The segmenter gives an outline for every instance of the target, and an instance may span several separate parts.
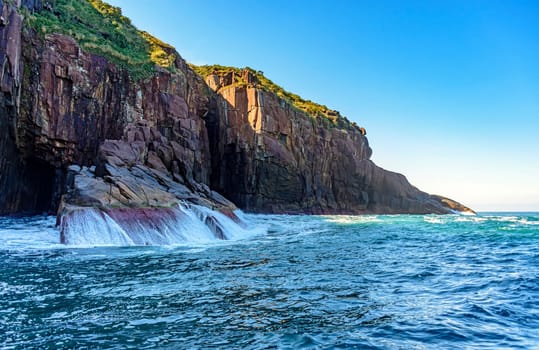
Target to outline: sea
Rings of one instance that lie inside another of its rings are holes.
[[[539,349],[539,213],[481,213],[475,216],[445,215],[296,216],[276,215],[241,215],[248,225],[231,234],[231,240],[200,239],[196,226],[185,228],[179,240],[170,244],[127,246],[81,240],[85,244],[61,245],[54,217],[40,216],[17,218],[0,218],[0,349],[382,349]]]

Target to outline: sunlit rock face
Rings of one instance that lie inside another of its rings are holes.
[[[60,34],[41,35],[25,26],[21,12],[13,4],[0,1],[3,21],[0,25],[0,57],[3,69],[0,83],[0,214],[28,212],[59,212],[60,217],[80,208],[96,208],[104,212],[120,208],[129,209],[164,208],[164,213],[179,201],[210,208],[234,218],[235,205],[252,212],[293,213],[449,213],[452,202],[433,197],[411,186],[404,176],[381,169],[370,160],[371,152],[364,130],[356,126],[335,126],[307,114],[277,95],[259,87],[256,77],[244,71],[246,85],[236,86],[225,77],[209,76],[206,81],[192,70],[177,53],[171,69],[156,67],[153,75],[144,79],[134,80],[127,70],[98,55],[83,51],[74,38]],[[21,2],[30,11],[48,10],[37,0]]]

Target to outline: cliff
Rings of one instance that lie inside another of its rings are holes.
[[[387,171],[375,165],[370,159],[372,153],[364,128],[350,122],[339,113],[278,88],[260,73],[248,68],[241,70],[232,67],[208,66],[193,68],[205,77],[207,83],[222,99],[213,130],[215,135],[209,140],[215,140],[211,186],[247,211],[280,213],[347,214],[382,213],[447,213],[451,210],[441,201],[441,197],[432,196],[410,185],[403,175]]]
[[[97,0],[51,1],[28,0],[18,4],[0,1],[0,60],[2,64],[0,107],[0,214],[58,211],[61,219],[83,208],[98,208],[126,223],[131,219],[157,221],[160,214],[145,209],[168,208],[179,201],[215,208],[231,216],[236,204],[247,211],[286,213],[451,213],[448,199],[427,194],[410,185],[404,176],[381,169],[370,160],[371,151],[364,130],[333,111],[272,89],[264,76],[249,69],[234,69],[194,71],[174,49],[145,33],[138,32],[118,10]],[[76,18],[72,24],[64,22]]]

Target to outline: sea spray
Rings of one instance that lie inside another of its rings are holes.
[[[62,216],[60,226],[62,243],[74,246],[110,246],[173,245],[195,243],[207,243],[218,240],[240,239],[264,229],[260,227],[249,227],[248,223],[238,217],[234,219],[229,216],[202,206],[185,203],[179,203],[176,207],[168,208],[115,208],[104,211],[93,208],[77,208]]]
[[[93,208],[84,208],[86,209],[77,210],[63,217],[61,224],[61,241],[66,244],[79,246],[90,245],[134,245],[135,243],[121,227],[105,213]]]

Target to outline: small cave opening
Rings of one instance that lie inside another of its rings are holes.
[[[41,213],[53,214],[56,210],[59,204],[59,200],[63,190],[63,184],[65,181],[65,171],[57,168],[40,160],[34,158],[27,161],[26,174],[26,179],[23,191],[25,194],[23,198],[21,211],[34,214]]]

